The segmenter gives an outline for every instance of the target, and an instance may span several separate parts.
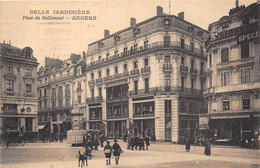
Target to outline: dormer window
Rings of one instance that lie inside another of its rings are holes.
[[[7,73],[13,75],[13,67],[9,66],[7,66]]]
[[[26,58],[30,58],[31,53],[30,52],[29,50],[26,50],[25,54]]]
[[[77,71],[77,75],[81,75],[81,67],[78,67]]]

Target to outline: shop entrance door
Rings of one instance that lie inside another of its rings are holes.
[[[172,136],[172,128],[171,113],[171,100],[165,100],[165,104],[164,102],[165,106],[165,140],[171,140]]]

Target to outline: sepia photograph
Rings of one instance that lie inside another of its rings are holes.
[[[28,1],[20,0],[0,0],[0,168],[76,168],[80,167],[101,168],[111,167],[116,168],[254,168],[260,167],[260,49],[260,0],[96,0],[57,1],[43,0]]]

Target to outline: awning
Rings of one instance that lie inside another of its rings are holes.
[[[246,118],[250,118],[250,115],[229,115],[227,116],[211,116],[210,119],[231,119]]]
[[[47,125],[38,125],[38,129],[45,129],[43,128]]]

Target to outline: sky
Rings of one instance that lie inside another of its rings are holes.
[[[17,47],[22,48],[29,46],[33,49],[33,54],[37,59],[40,64],[39,67],[44,65],[44,57],[58,58],[62,60],[68,59],[71,53],[81,54],[88,49],[88,44],[96,41],[104,37],[104,30],[109,29],[111,34],[130,26],[130,18],[134,17],[138,23],[156,15],[156,7],[159,6],[163,7],[163,12],[167,14],[172,14],[177,16],[179,12],[184,12],[184,19],[187,21],[207,30],[210,23],[217,21],[223,16],[228,15],[229,10],[235,7],[235,0],[148,0],[111,0],[109,1],[102,0],[98,1],[62,1],[58,2],[48,1],[0,1],[0,42],[3,43],[3,41]],[[77,10],[86,11],[85,14],[52,14],[53,10]],[[239,5],[243,5],[248,6],[258,0],[239,0]],[[65,17],[62,20],[42,20],[43,16]],[[72,20],[74,16],[86,16],[96,20]],[[30,13],[30,10],[49,10],[50,14]],[[34,19],[39,16],[39,20]]]

